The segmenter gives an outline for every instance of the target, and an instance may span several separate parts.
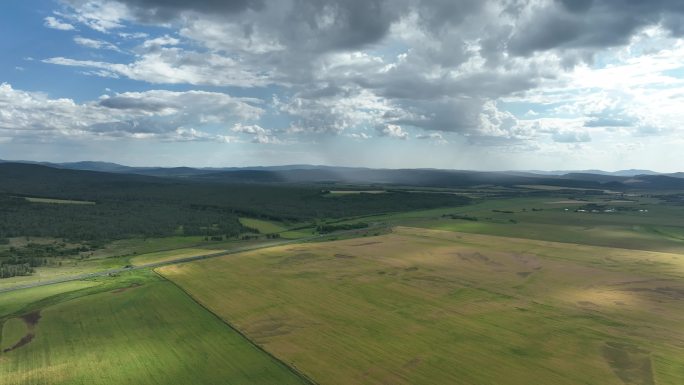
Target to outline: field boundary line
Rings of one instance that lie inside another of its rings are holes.
[[[179,284],[163,275],[155,269],[151,269],[154,273],[165,281],[170,283],[181,291],[195,303],[208,312],[243,338],[251,345],[285,367],[296,376],[303,380],[308,384],[313,385],[319,385],[318,383],[294,366],[289,364],[276,356],[254,341],[250,338],[238,328],[230,322],[226,320],[210,309]]]

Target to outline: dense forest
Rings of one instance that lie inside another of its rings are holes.
[[[458,195],[393,191],[383,194],[347,194],[333,197],[318,185],[233,184],[211,183],[142,176],[56,169],[43,166],[20,164],[0,164],[0,239],[22,235],[56,237],[79,241],[111,240],[139,236],[149,237],[173,235],[236,236],[245,230],[237,219],[238,215],[285,221],[308,221],[323,218],[337,218],[406,210],[441,207],[467,204],[469,199]],[[23,197],[34,197],[89,201],[96,204],[57,204],[29,202]]]
[[[78,241],[91,241],[119,239],[139,236],[144,237],[159,237],[177,234],[190,235],[223,235],[234,236],[239,234],[242,228],[236,217],[227,209],[216,208],[212,210],[188,205],[176,205],[164,202],[133,200],[106,200],[93,205],[33,203],[19,197],[6,196],[0,196],[0,238],[27,236],[54,237]]]

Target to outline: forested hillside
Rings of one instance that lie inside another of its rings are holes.
[[[237,235],[243,229],[237,220],[238,215],[289,221],[304,221],[319,218],[335,218],[412,209],[429,208],[467,204],[468,198],[451,194],[415,193],[392,191],[382,194],[353,194],[332,197],[319,186],[302,185],[223,184],[131,175],[57,169],[43,166],[22,164],[0,164],[0,238],[24,235],[49,236],[80,240],[117,239],[135,236],[194,235]],[[91,204],[48,203],[51,201],[30,202],[26,197],[92,202]]]

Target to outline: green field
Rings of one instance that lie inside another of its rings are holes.
[[[583,203],[573,203],[566,197],[551,194],[533,198],[484,198],[471,205],[459,207],[412,211],[354,218],[335,223],[354,223],[360,220],[370,223],[384,223],[395,225],[514,237],[601,246],[680,253],[684,253],[684,224],[681,219],[684,215],[684,206],[669,205],[652,198],[632,197],[630,203],[625,203],[611,195],[583,196]],[[610,213],[586,213],[574,212],[580,205],[588,203],[602,204],[607,207],[629,209]],[[477,220],[450,219],[444,215],[468,216]],[[639,208],[648,212],[638,212]]]
[[[241,224],[249,228],[257,230],[259,233],[266,234],[280,233],[288,230],[288,227],[283,224],[279,222],[265,220],[252,218],[240,217],[239,219]]]
[[[28,305],[39,302],[49,297],[57,297],[66,293],[72,292],[95,286],[99,283],[92,281],[72,281],[70,282],[60,283],[46,286],[3,293],[0,293],[0,322],[5,317],[20,311]]]
[[[14,341],[22,331],[29,330],[34,335],[26,343],[0,355],[0,384],[247,384],[300,384],[305,382],[285,366],[257,348],[212,314],[201,307],[175,286],[151,273],[142,272],[115,278],[104,278],[92,288],[78,290],[78,283],[71,283],[55,291],[52,286],[11,293],[0,294],[0,303],[22,301],[24,310],[3,307],[4,324],[3,335]]]
[[[684,380],[684,262],[682,255],[400,227],[393,234],[333,242],[286,246],[158,269],[162,274],[188,290],[194,297],[284,361],[289,362],[321,384],[600,384],[681,384]]]
[[[23,337],[27,335],[30,332],[27,325],[22,319],[18,318],[11,318],[5,322],[2,328],[0,336],[1,336],[0,343],[0,351],[4,352],[11,349],[21,341]]]
[[[92,205],[97,204],[93,201],[71,200],[59,199],[45,198],[29,197],[25,197],[26,200],[33,203],[61,204],[67,204],[88,205]]]

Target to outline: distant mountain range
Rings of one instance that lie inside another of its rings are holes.
[[[546,185],[571,188],[586,188],[619,190],[636,189],[684,189],[684,173],[662,174],[647,170],[626,170],[611,172],[596,170],[566,171],[512,171],[490,172],[459,170],[421,169],[381,169],[302,165],[269,166],[263,167],[194,168],[190,167],[131,167],[113,163],[89,161],[66,163],[59,163],[20,161],[0,161],[5,171],[12,169],[14,164],[35,165],[38,169],[22,167],[21,170],[39,170],[42,174],[50,171],[43,168],[115,174],[131,174],[141,176],[181,179],[199,182],[238,183],[306,183],[383,185],[441,187],[469,187],[481,185],[513,186],[520,185]]]
[[[632,169],[624,170],[612,171],[614,172],[599,170],[590,170],[556,170],[552,171],[532,170],[526,172],[541,175],[550,175],[581,174],[588,174],[605,175],[620,176],[631,177],[639,175],[661,175],[661,173],[656,172],[649,170]]]
[[[370,169],[361,167],[344,167],[298,164],[292,165],[270,166],[235,167],[204,167],[200,168],[186,167],[133,167],[110,162],[92,161],[86,161],[59,163],[16,160],[4,160],[0,159],[0,163],[15,163],[38,164],[56,168],[121,173],[136,173],[146,175],[193,175],[204,174],[222,171],[249,170],[279,171],[286,170],[292,170],[351,169]],[[665,175],[684,178],[684,172],[668,174],[649,170],[633,169],[614,171],[606,171],[595,169],[587,170],[554,170],[550,171],[538,170],[528,170],[520,171],[514,170],[497,172],[514,175],[531,175],[561,176],[569,174],[588,174],[631,177],[642,175]],[[430,170],[449,171],[437,169],[414,169],[418,170]]]

